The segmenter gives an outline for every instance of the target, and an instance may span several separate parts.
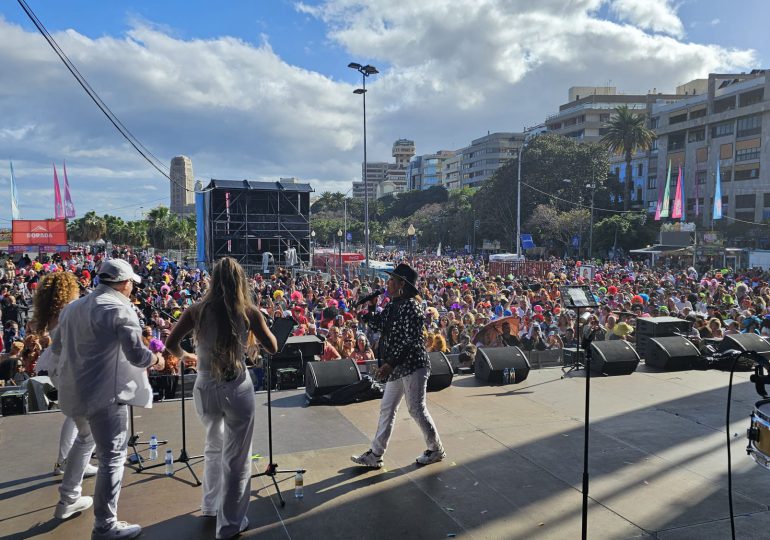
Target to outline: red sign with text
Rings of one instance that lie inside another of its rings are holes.
[[[12,238],[11,243],[15,245],[54,245],[67,244],[66,222],[53,220],[12,220]]]

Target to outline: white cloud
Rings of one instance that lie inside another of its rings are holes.
[[[718,18],[713,18],[710,23],[712,26],[716,26],[716,25],[720,24],[721,20]]]
[[[625,24],[605,19],[599,13],[606,0],[543,1],[507,0],[429,0],[394,3],[389,0],[331,0],[314,7],[299,6],[299,10],[322,21],[328,28],[327,40],[356,60],[374,63],[383,72],[367,81],[368,159],[390,160],[391,143],[400,137],[414,138],[419,153],[459,148],[489,131],[514,131],[542,121],[565,101],[568,86],[602,84],[609,79],[624,93],[643,92],[652,87],[671,92],[676,84],[714,72],[756,68],[754,52],[685,42],[663,32],[631,2],[616,0],[612,5]],[[86,37],[74,30],[54,34],[57,41],[124,124],[166,165],[178,154],[190,155],[197,177],[269,179],[292,176],[311,182],[316,191],[345,191],[360,174],[362,155],[361,97],[351,93],[360,81],[352,71],[343,81],[286,63],[271,47],[267,37],[257,46],[227,35],[216,39],[180,39],[173,30],[138,21],[125,36]],[[0,19],[0,73],[13,74],[13,83],[2,86],[0,144],[13,160],[23,211],[44,216],[52,214],[51,162],[66,159],[77,211],[122,211],[125,218],[150,200],[168,193],[168,183],[124,141],[90,101],[40,36]],[[670,18],[667,29],[674,28],[675,11],[666,2],[655,2],[656,9]],[[11,212],[0,204],[0,219]],[[26,188],[42,190],[28,198]],[[0,178],[8,176],[0,161]]]
[[[667,34],[681,38],[684,34],[683,24],[670,0],[613,0],[611,6],[613,11],[619,18],[643,29]]]

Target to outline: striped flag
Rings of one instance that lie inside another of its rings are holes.
[[[716,220],[723,218],[722,207],[721,182],[720,167],[720,163],[718,159],[717,164],[714,199],[713,208],[713,214],[712,219]]]
[[[670,216],[674,219],[683,219],[682,196],[683,191],[682,188],[682,175],[681,164],[678,168],[678,173],[676,189],[672,212]]]
[[[670,197],[671,166],[671,160],[669,160],[668,172],[667,174],[664,192],[663,199],[661,207],[660,217],[669,217]]]
[[[53,165],[54,171],[54,181],[55,203],[55,219],[60,220],[65,218],[64,211],[64,207],[62,201],[61,193],[59,184],[57,171],[54,163]]]
[[[68,181],[67,173],[66,168],[66,162],[63,163],[64,179],[64,218],[74,218],[76,214],[74,205],[72,201],[70,189]]]
[[[9,161],[10,166],[11,192],[11,204],[12,220],[20,220],[21,218],[18,203],[17,187],[16,185],[12,161]]]

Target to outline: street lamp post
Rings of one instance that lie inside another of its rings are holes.
[[[343,233],[341,229],[338,229],[337,233],[339,246],[339,269],[340,277],[342,277],[342,243]]]
[[[407,234],[409,239],[410,247],[410,253],[413,259],[414,253],[414,235],[416,234],[416,230],[412,224],[410,224],[407,230]]]
[[[367,148],[366,125],[366,77],[380,72],[373,66],[368,64],[364,66],[354,62],[350,62],[348,67],[357,71],[362,74],[362,88],[354,89],[354,94],[361,94],[363,99],[363,144],[364,152],[363,175],[365,197],[364,204],[365,236],[365,259],[366,267],[369,268],[369,195],[367,175]]]
[[[595,178],[592,177],[592,180],[590,185],[591,189],[591,198],[590,221],[589,242],[588,257],[590,261],[593,255],[592,244],[593,237],[594,219],[594,198],[595,194],[596,184]]]
[[[524,136],[524,139],[518,148],[517,171],[517,223],[516,246],[516,253],[518,259],[521,255],[521,179],[522,157],[524,148],[530,139],[534,135],[531,133]]]

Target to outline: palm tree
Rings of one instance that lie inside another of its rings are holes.
[[[645,125],[645,115],[634,114],[626,104],[617,108],[613,117],[607,125],[607,133],[601,138],[601,143],[614,153],[624,155],[626,165],[623,201],[625,210],[629,210],[631,195],[632,173],[631,165],[632,156],[635,152],[649,150],[656,134]]]
[[[172,229],[174,225],[175,217],[170,211],[168,207],[162,206],[158,206],[148,212],[146,219],[147,221],[147,236],[151,245],[160,249],[166,249],[171,246],[173,234]]]

